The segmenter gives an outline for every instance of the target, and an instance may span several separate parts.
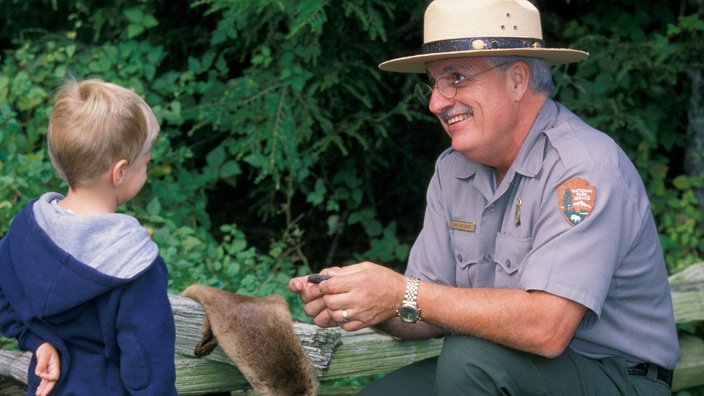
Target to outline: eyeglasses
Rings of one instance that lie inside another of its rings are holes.
[[[434,86],[424,83],[418,83],[415,88],[415,93],[419,100],[424,103],[428,103],[434,89],[437,88],[440,94],[447,99],[451,99],[455,97],[458,89],[468,86],[471,83],[479,76],[492,70],[507,64],[508,63],[501,63],[469,76],[459,75],[454,79],[447,77],[440,78],[436,81]]]

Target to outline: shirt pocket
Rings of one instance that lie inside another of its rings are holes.
[[[495,271],[495,287],[504,288],[515,288],[517,287],[524,264],[524,260],[532,247],[532,238],[518,238],[503,234],[498,234],[496,241],[496,245],[494,257],[496,266]]]
[[[476,276],[477,266],[477,259],[479,244],[479,239],[476,234],[463,231],[453,230],[452,235],[453,252],[454,256],[456,273],[456,285],[459,287],[471,287],[473,283],[472,280]]]

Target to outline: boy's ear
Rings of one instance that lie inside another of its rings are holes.
[[[124,182],[127,171],[128,161],[125,159],[121,159],[113,164],[110,174],[111,176],[111,181],[115,186],[119,186]]]

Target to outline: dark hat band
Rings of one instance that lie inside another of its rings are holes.
[[[531,38],[484,38],[468,38],[445,40],[427,43],[422,46],[421,54],[428,54],[450,52],[469,51],[498,49],[536,48],[543,48],[545,45],[544,40]]]

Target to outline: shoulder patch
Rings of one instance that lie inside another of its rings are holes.
[[[594,207],[596,198],[596,187],[590,185],[586,179],[580,178],[572,178],[557,188],[557,194],[558,204],[563,217],[573,226],[575,226],[584,220],[590,214]]]

